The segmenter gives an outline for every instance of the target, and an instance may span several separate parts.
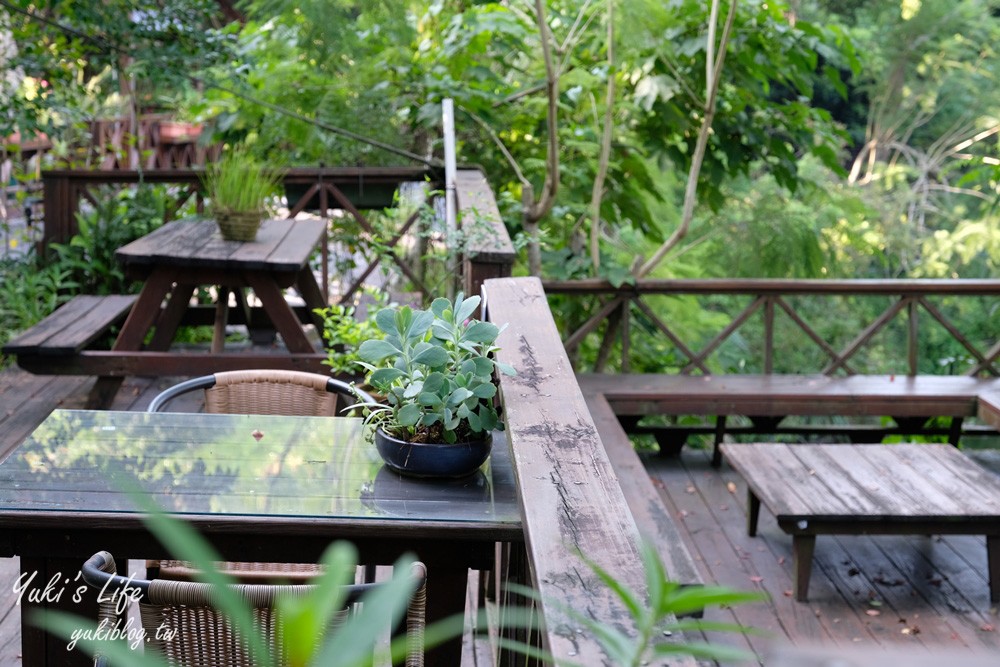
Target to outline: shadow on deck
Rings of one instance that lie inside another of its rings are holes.
[[[1000,650],[997,610],[989,601],[985,539],[980,536],[820,536],[817,541],[808,603],[796,602],[793,596],[792,539],[779,529],[772,515],[762,508],[757,538],[746,535],[746,484],[725,462],[720,470],[710,467],[710,451],[686,448],[680,457],[648,457],[643,462],[697,563],[705,581],[741,589],[766,591],[770,599],[766,603],[743,605],[710,614],[716,620],[734,622],[763,631],[761,635],[709,635],[707,639],[752,651],[761,657],[761,664],[778,664],[772,657],[776,648],[791,645],[800,647],[831,646],[841,652],[913,649],[916,656],[934,651],[940,665],[946,653],[954,664],[971,664],[974,654]],[[833,664],[800,659],[781,664],[809,665]],[[864,663],[846,662],[837,664],[876,664],[877,658],[870,656]]]

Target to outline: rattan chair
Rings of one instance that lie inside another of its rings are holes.
[[[125,594],[138,602],[141,626],[145,631],[145,646],[160,653],[172,667],[210,667],[253,666],[248,652],[222,615],[213,607],[214,587],[209,584],[168,580],[127,578],[117,575],[113,556],[106,551],[100,551],[85,562],[82,568],[82,576],[86,583],[102,593],[98,621],[114,627],[117,617],[118,596]],[[280,595],[307,595],[317,587],[309,585],[235,584],[231,587],[252,606],[255,628],[264,638],[273,658],[280,658],[273,601]],[[400,626],[406,637],[406,667],[421,667],[424,663],[424,637],[426,598],[426,567],[417,561],[412,570],[416,586],[407,606],[405,620]],[[345,597],[345,614],[358,603],[363,604],[363,595],[382,583],[348,585]],[[94,667],[106,667],[106,657],[99,653],[95,656]],[[395,630],[386,624],[386,631]]]
[[[296,371],[257,369],[217,373],[192,379],[170,387],[156,396],[147,408],[147,412],[162,412],[169,402],[181,395],[203,389],[205,393],[205,411],[209,413],[286,415],[301,416],[335,416],[345,414],[344,407],[374,403],[374,399],[366,393],[344,382],[323,375]],[[317,565],[313,564],[226,562],[216,566],[242,582],[265,582],[279,580],[301,582],[318,573]],[[152,576],[166,579],[189,580],[194,578],[195,570],[188,562],[174,560],[147,561],[147,569]]]
[[[300,416],[338,416],[347,406],[375,402],[368,394],[342,381],[319,374],[285,370],[255,369],[237,371],[221,372],[188,380],[168,388],[155,397],[148,407],[146,412],[162,412],[169,402],[181,395],[201,389],[205,390],[205,411],[210,413],[287,415]]]

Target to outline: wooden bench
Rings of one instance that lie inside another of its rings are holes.
[[[654,434],[663,450],[678,449],[690,434],[709,433],[714,435],[713,465],[719,466],[721,460],[718,447],[726,433],[782,434],[833,433],[847,436],[852,442],[878,442],[888,435],[947,435],[950,443],[957,444],[963,434],[984,433],[983,428],[962,427],[965,417],[983,417],[978,397],[986,395],[1000,396],[1000,379],[982,379],[965,376],[931,376],[855,375],[843,377],[820,375],[738,375],[696,376],[656,374],[578,374],[578,383],[586,396],[603,395],[628,432]],[[782,419],[793,416],[892,417],[895,426],[845,425],[793,427],[781,425]],[[637,426],[639,419],[651,415],[680,416],[684,415],[715,416],[715,425]],[[735,415],[747,416],[752,426],[733,427],[726,424],[726,418]],[[926,424],[934,417],[950,418],[947,427]],[[1000,410],[998,406],[995,420],[986,432],[993,432],[1000,424]]]
[[[630,511],[641,533],[655,545],[671,578],[684,585],[700,585],[704,583],[700,573],[678,530],[673,518],[663,503],[632,443],[604,396],[590,395],[585,398],[599,436],[617,477]]]
[[[123,321],[137,298],[133,295],[77,295],[61,306],[48,316],[4,345],[3,350],[4,355],[16,355],[19,366],[32,373],[45,374],[58,373],[58,366],[68,358],[74,356],[110,332],[113,326]]]
[[[1000,430],[1000,390],[996,391],[987,391],[979,396],[977,417],[986,424],[996,429]]]
[[[927,444],[876,445],[766,444],[727,444],[722,446],[726,459],[748,484],[748,535],[756,535],[761,503],[773,513],[781,530],[792,535],[796,600],[806,601],[816,536],[826,534],[969,534],[986,536],[990,599],[993,603],[1000,601],[1000,480],[951,446]]]

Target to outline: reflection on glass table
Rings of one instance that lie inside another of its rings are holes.
[[[461,480],[429,481],[403,479],[384,467],[374,447],[363,439],[361,419],[349,418],[82,411],[55,411],[0,468],[0,508],[10,510],[54,510],[88,512],[132,512],[135,508],[127,496],[119,493],[125,480],[134,480],[160,506],[173,513],[315,517],[384,517],[455,521],[519,521],[506,442],[499,437],[490,460],[476,474]]]

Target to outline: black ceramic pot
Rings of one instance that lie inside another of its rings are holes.
[[[454,478],[467,476],[477,471],[489,456],[492,444],[492,434],[486,434],[484,440],[466,443],[446,444],[412,443],[392,437],[379,428],[375,433],[375,444],[386,466],[401,474],[414,477],[433,477]]]

